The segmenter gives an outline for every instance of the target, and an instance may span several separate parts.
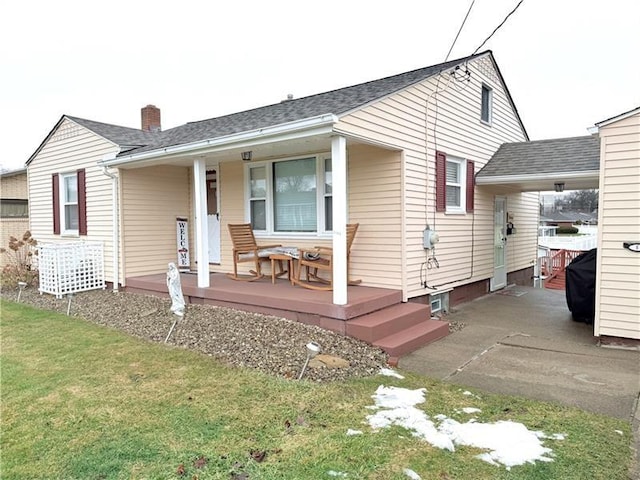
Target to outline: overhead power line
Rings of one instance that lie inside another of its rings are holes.
[[[448,59],[453,49],[462,30],[468,17],[475,2],[475,0],[472,0],[472,1],[468,10],[456,35],[450,48],[444,61],[446,62]]]
[[[518,4],[515,7],[504,19],[494,30],[482,43],[473,53],[475,55],[490,39],[497,31],[500,28],[504,25],[507,20],[520,6],[523,2],[525,0],[520,0]]]

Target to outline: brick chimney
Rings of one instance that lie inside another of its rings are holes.
[[[153,105],[148,105],[141,109],[141,127],[143,131],[159,132],[161,129],[161,118],[160,109]]]

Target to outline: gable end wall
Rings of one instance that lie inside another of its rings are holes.
[[[112,180],[103,174],[101,168],[97,164],[104,156],[118,151],[118,147],[87,129],[66,118],[28,165],[29,209],[32,236],[40,243],[76,242],[81,241],[100,241],[104,244],[105,277],[108,282],[113,281],[112,255]],[[86,171],[87,235],[78,237],[53,235],[52,174],[57,173],[74,172],[83,167]]]
[[[403,193],[401,213],[404,217],[405,231],[397,237],[405,237],[406,275],[406,297],[410,298],[434,292],[423,287],[422,280],[443,290],[489,278],[493,275],[493,201],[495,194],[507,194],[507,209],[517,220],[518,234],[511,237],[507,252],[508,271],[514,271],[533,266],[536,256],[538,201],[538,193],[512,193],[476,187],[475,196],[475,212],[459,215],[435,213],[435,150],[474,162],[476,173],[487,162],[502,143],[522,141],[526,138],[490,57],[485,56],[470,62],[467,66],[471,73],[471,83],[454,83],[449,74],[443,74],[440,79],[434,77],[341,118],[338,128],[341,132],[370,139],[404,151],[403,175],[401,189]],[[425,266],[426,253],[422,246],[423,230],[428,225],[439,233],[440,240],[435,249],[440,268],[427,270]],[[493,119],[490,127],[480,121],[481,88],[483,84],[491,87],[493,92]]]

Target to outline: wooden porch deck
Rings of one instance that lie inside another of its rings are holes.
[[[187,304],[206,304],[227,307],[245,311],[273,315],[324,328],[355,337],[382,348],[392,357],[400,356],[448,334],[448,323],[430,319],[430,309],[426,305],[411,303],[402,303],[402,292],[397,290],[358,286],[348,286],[348,303],[344,305],[333,305],[332,291],[317,291],[291,285],[287,279],[277,279],[273,285],[269,275],[255,282],[235,281],[223,274],[210,273],[210,288],[198,288],[196,274],[181,273],[182,290]],[[125,291],[168,297],[165,273],[127,278]]]

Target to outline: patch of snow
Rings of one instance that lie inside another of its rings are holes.
[[[393,377],[401,379],[404,379],[405,377],[399,374],[392,369],[388,368],[381,368],[379,374],[381,375]]]
[[[421,476],[414,471],[408,468],[404,468],[406,469],[403,469],[403,473],[408,477],[413,480],[421,480]]]
[[[359,430],[349,429],[348,429],[346,433],[347,436],[360,435],[364,434],[363,433],[363,432]]]
[[[454,451],[453,443],[447,436],[438,432],[434,424],[428,418],[424,412],[418,409],[414,405],[424,402],[425,388],[414,390],[396,387],[387,387],[380,385],[373,397],[376,403],[375,408],[382,409],[375,414],[366,416],[372,428],[378,429],[396,425],[403,427],[411,431],[412,435],[423,439],[433,445],[443,449]]]
[[[523,424],[510,421],[500,421],[493,423],[469,423],[462,424],[452,419],[447,419],[440,424],[439,431],[446,434],[454,444],[470,446],[490,450],[481,456],[486,462],[490,457],[491,463],[496,462],[509,467],[537,461],[550,462],[554,460],[550,457],[552,450],[543,446],[536,432],[528,430]]]
[[[481,411],[481,409],[472,407],[465,407],[461,409],[463,413],[470,414],[476,413],[480,413]]]
[[[345,478],[349,475],[348,474],[344,472],[340,472],[332,470],[329,470],[327,473],[329,476]]]
[[[500,421],[493,423],[479,423],[472,420],[462,424],[443,415],[434,416],[440,423],[437,427],[423,411],[414,406],[425,402],[426,389],[411,390],[397,387],[387,387],[380,385],[372,397],[376,404],[370,408],[379,410],[374,414],[366,417],[372,428],[378,429],[396,425],[406,428],[414,436],[422,439],[439,448],[455,451],[455,445],[464,445],[489,450],[477,457],[491,464],[504,465],[508,470],[513,466],[539,461],[552,462],[552,450],[542,445],[542,438],[564,439],[564,434],[555,434],[549,437],[542,432],[528,430],[523,424],[510,421]]]
[[[480,399],[480,396],[477,395],[469,391],[465,391],[461,393],[466,396],[472,396],[472,397]]]

